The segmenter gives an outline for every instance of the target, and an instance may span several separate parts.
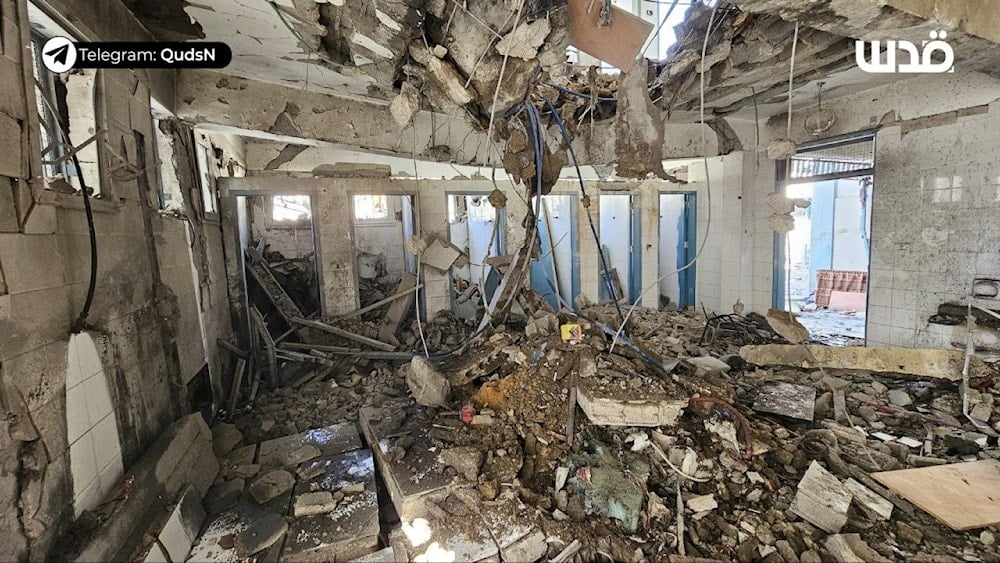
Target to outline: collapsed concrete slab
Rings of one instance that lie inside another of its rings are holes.
[[[300,481],[295,489],[295,496],[316,495],[315,491],[328,493],[336,501],[329,512],[297,518],[291,525],[282,555],[283,561],[343,561],[363,556],[375,551],[378,546],[379,522],[378,500],[375,485],[374,461],[370,450],[363,449],[322,459],[323,472],[309,480]]]
[[[320,456],[331,456],[350,451],[357,450],[363,447],[356,426],[352,423],[344,423],[321,428],[312,429],[302,433],[273,439],[261,443],[258,456],[258,464],[263,468],[270,468],[284,466],[286,461],[294,461],[294,456],[290,459],[291,452],[297,451],[304,446],[313,446],[318,450]]]
[[[760,366],[785,366],[803,368],[818,368],[851,370],[955,380],[960,379],[965,353],[956,350],[847,347],[835,347],[816,345],[770,345],[746,346],[740,349],[740,356],[749,363]],[[983,368],[982,359],[972,358],[974,371]]]
[[[242,494],[236,505],[210,518],[197,542],[192,548],[188,561],[236,561],[245,557],[237,552],[247,549],[248,541],[237,546],[236,538],[258,523],[268,524],[275,521],[274,516],[283,517],[288,513],[291,500],[291,490],[261,505],[246,492]],[[262,547],[265,554],[274,550],[275,557],[280,552],[282,540],[278,538]]]
[[[666,426],[674,424],[688,403],[688,399],[664,396],[652,397],[642,390],[621,391],[616,389],[610,390],[589,383],[585,383],[577,388],[577,402],[592,423],[604,426],[632,426],[653,427]]]
[[[372,445],[377,468],[383,479],[397,513],[404,522],[427,516],[425,502],[428,495],[446,488],[451,484],[451,479],[443,472],[438,460],[438,452],[428,436],[428,424],[422,424],[411,415],[400,422],[399,415],[405,416],[404,403],[392,402],[380,409],[365,408],[360,411],[359,422],[368,443]],[[396,440],[405,435],[409,444],[404,447]],[[405,454],[405,459],[398,454]]]

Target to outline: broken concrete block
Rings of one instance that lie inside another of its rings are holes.
[[[435,236],[432,241],[428,243],[427,247],[419,254],[421,264],[428,266],[440,272],[447,272],[456,261],[463,254],[458,249],[440,237]]]
[[[441,374],[437,370],[429,360],[420,356],[413,358],[405,375],[406,382],[417,403],[426,406],[445,406],[448,395],[451,389],[450,382]]]
[[[282,516],[277,514],[268,514],[256,520],[245,530],[235,537],[236,552],[239,557],[247,557],[268,548],[280,539],[288,529],[288,524]]]
[[[696,496],[690,498],[685,501],[685,505],[694,513],[704,512],[716,509],[719,505],[712,494]]]
[[[400,92],[390,103],[389,108],[393,118],[401,128],[405,127],[410,124],[415,114],[419,111],[420,105],[419,91],[408,82],[403,82]]]
[[[472,447],[460,447],[443,450],[438,458],[442,464],[454,468],[467,479],[476,482],[484,459],[483,453],[477,449]]]
[[[593,424],[608,426],[632,426],[653,427],[673,425],[687,404],[687,399],[664,397],[649,397],[648,393],[637,393],[633,395],[606,392],[586,384],[581,384],[577,391],[577,402]]]
[[[321,451],[315,446],[311,444],[303,444],[293,449],[280,453],[278,459],[282,466],[294,468],[301,463],[317,457],[321,455]]]
[[[237,429],[235,425],[227,423],[219,423],[212,428],[212,438],[213,450],[217,457],[223,457],[235,448],[243,439],[242,433]]]
[[[525,324],[525,335],[529,338],[535,338],[547,336],[556,333],[559,329],[558,317],[555,314],[547,313],[530,320]]]
[[[227,509],[236,504],[245,486],[245,480],[242,478],[236,478],[218,483],[213,486],[204,500],[205,507],[209,514],[215,514]]]
[[[768,323],[775,332],[793,344],[798,344],[809,338],[810,334],[807,328],[800,323],[791,312],[774,309],[769,309],[766,315],[766,319]]]
[[[891,516],[893,508],[893,504],[867,487],[852,478],[848,478],[844,483],[845,489],[852,495],[854,504],[870,517],[877,520],[888,520]]]
[[[725,362],[717,358],[710,356],[700,356],[702,357],[689,358],[685,361],[708,373],[723,373],[728,372],[731,368],[731,366]]]
[[[826,550],[832,559],[838,563],[856,563],[860,562],[873,563],[886,563],[890,561],[882,556],[861,539],[860,534],[835,534],[827,537],[824,544]]]
[[[319,491],[300,494],[295,497],[293,505],[293,513],[296,517],[327,513],[331,512],[337,507],[337,503],[334,499],[332,493],[328,491]]]
[[[814,387],[781,382],[767,385],[762,387],[753,405],[754,411],[776,414],[802,420],[813,421],[816,402],[816,391]]]
[[[791,506],[791,511],[823,530],[832,534],[838,533],[847,521],[847,515],[852,497],[850,493],[833,474],[824,469],[818,462],[813,461],[800,482]]]
[[[283,466],[279,457],[286,452],[307,444],[316,447],[324,457],[362,448],[361,440],[356,427],[354,423],[348,422],[309,430],[301,433],[273,439],[261,443],[258,462],[263,468],[275,468]],[[252,445],[250,453],[252,459]]]
[[[259,504],[263,504],[291,490],[295,482],[294,478],[291,473],[282,469],[269,472],[257,479],[250,485],[249,490],[250,494]]]
[[[893,389],[888,391],[888,397],[889,403],[896,406],[903,407],[910,405],[913,401],[909,394],[905,390],[899,389]]]
[[[520,23],[517,27],[502,38],[496,43],[495,48],[499,54],[529,61],[536,57],[539,48],[544,42],[550,31],[550,24],[547,18],[542,18],[529,23]]]
[[[324,471],[306,482],[300,482],[296,487],[296,503],[301,498],[321,493],[335,501],[333,509],[297,518],[292,524],[282,554],[282,561],[341,561],[353,559],[375,551],[377,546],[380,527],[378,519],[378,502],[375,487],[374,461],[370,450],[362,449],[322,459]],[[316,496],[315,501],[321,505],[322,498]]]
[[[524,537],[518,540],[508,547],[501,547],[501,557],[503,561],[518,562],[536,561],[541,559],[547,552],[546,535],[541,531],[536,529]]]

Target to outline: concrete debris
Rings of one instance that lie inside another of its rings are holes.
[[[767,322],[775,332],[793,344],[798,344],[808,339],[810,335],[809,330],[798,321],[793,313],[775,309],[769,309],[766,315]]]
[[[273,499],[281,495],[290,491],[294,485],[295,480],[291,473],[285,470],[275,470],[265,474],[253,481],[249,487],[249,492],[254,499],[260,504],[264,504]]]
[[[451,389],[450,382],[435,367],[428,359],[416,355],[410,363],[405,374],[406,383],[418,404],[429,406],[445,406]]]
[[[685,500],[685,506],[694,513],[698,513],[710,511],[718,508],[718,504],[715,499],[714,495],[711,494],[707,495],[700,495],[691,497]]]
[[[475,92],[464,85],[464,80],[455,68],[449,63],[444,61],[436,56],[421,43],[415,42],[410,45],[409,52],[415,61],[425,66],[428,71],[428,75],[450,100],[456,104],[462,106],[472,102],[476,97]]]
[[[497,52],[501,55],[517,58],[527,61],[534,59],[538,55],[538,50],[544,42],[550,31],[550,24],[548,19],[542,18],[529,23],[522,23],[498,41],[495,46]]]
[[[293,449],[282,452],[278,455],[278,460],[283,467],[290,468],[294,468],[303,462],[307,461],[319,456],[322,452],[317,447],[311,444],[304,444]]]
[[[817,462],[813,460],[798,486],[797,491],[790,508],[793,512],[828,533],[835,534],[847,523],[848,511],[852,497],[850,493],[835,476],[826,470]]]
[[[293,507],[293,513],[295,517],[330,513],[337,507],[337,503],[334,499],[332,493],[328,491],[317,491],[319,492],[304,493],[295,497]]]
[[[717,358],[709,356],[700,356],[702,357],[689,358],[685,361],[692,364],[698,368],[708,373],[728,372],[731,368],[730,365]]]
[[[740,356],[749,363],[761,366],[785,366],[865,371],[878,373],[910,375],[951,380],[959,380],[965,355],[960,351],[935,349],[911,349],[852,347],[765,345],[761,346],[748,346],[740,350]],[[985,370],[981,359],[972,358],[973,369],[979,371]]]
[[[948,531],[916,517],[918,508],[874,479],[872,473],[916,466],[945,467],[969,455],[985,460],[997,452],[991,437],[961,415],[961,401],[952,386],[931,380],[898,381],[868,370],[818,367],[812,362],[831,362],[825,354],[881,354],[886,352],[823,350],[788,361],[790,346],[742,347],[747,342],[779,342],[763,317],[738,315],[727,324],[716,320],[709,339],[703,314],[637,309],[631,321],[630,346],[620,342],[611,353],[603,326],[613,330],[617,317],[613,306],[586,306],[578,319],[531,306],[529,308],[465,351],[431,363],[426,358],[376,361],[284,393],[267,392],[251,416],[234,420],[252,442],[264,419],[274,421],[271,433],[291,428],[306,436],[331,422],[330,416],[351,417],[357,410],[316,411],[315,403],[354,390],[354,410],[364,405],[359,421],[368,443],[380,445],[368,454],[407,530],[426,520],[431,539],[419,547],[405,546],[406,558],[429,557],[443,548],[469,558],[529,559],[551,557],[578,539],[580,559],[658,559],[677,554],[671,535],[681,515],[686,555],[719,559],[821,561],[840,558],[899,559],[900,552],[942,555],[949,549],[996,549],[980,541],[979,530],[969,534]],[[334,551],[360,556],[379,547],[376,529],[344,527],[340,533],[318,523],[357,505],[359,518],[378,525],[378,505],[360,507],[372,490],[359,481],[328,481],[327,454],[297,464],[295,489],[260,505],[249,495],[229,511],[247,504],[293,515],[285,545],[294,546],[295,558],[341,559]],[[304,443],[323,449],[323,441],[274,439],[261,443],[259,463],[265,475]],[[425,336],[460,346],[465,324],[434,320],[423,324]],[[994,392],[987,381],[975,378],[974,404],[988,403]],[[912,544],[899,522],[943,542]],[[662,539],[662,550],[637,549],[630,535]],[[581,326],[576,343],[563,341],[557,330],[567,322]],[[227,456],[228,468],[256,464],[236,449]],[[498,508],[509,504],[516,508],[510,515]],[[912,359],[892,367],[910,369]]]
[[[780,415],[807,421],[813,421],[816,402],[816,391],[814,387],[781,382],[762,387],[753,406],[756,411]]]
[[[618,101],[614,127],[615,135],[616,174],[621,177],[634,178],[645,178],[650,172],[665,180],[667,175],[663,169],[663,156],[664,126],[660,111],[652,102],[649,96],[647,60],[641,57],[634,62],[624,76],[618,94]]]
[[[288,524],[282,516],[275,514],[269,514],[252,523],[247,529],[235,537],[236,554],[240,557],[248,557],[269,547],[278,541],[288,529]]]
[[[445,449],[440,454],[440,462],[444,465],[455,469],[468,480],[475,482],[477,478],[484,459],[483,453],[474,448],[468,447]]]
[[[243,440],[243,436],[235,425],[225,423],[219,423],[212,428],[212,440],[213,450],[217,457],[223,457],[239,444]]]
[[[401,129],[410,124],[415,114],[419,111],[420,103],[419,90],[408,82],[404,82],[400,89],[400,93],[394,97],[389,106],[392,116]]]

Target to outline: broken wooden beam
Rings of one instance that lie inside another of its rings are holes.
[[[246,360],[241,358],[237,360],[234,372],[228,406],[228,419],[232,420],[235,415],[236,406],[246,367]]]
[[[404,299],[397,299],[392,302],[384,317],[378,333],[379,340],[397,344],[396,336],[405,320],[409,315],[414,306],[416,293],[406,293]],[[405,271],[396,292],[402,292],[410,290],[417,291],[422,284],[418,284],[417,277]]]
[[[326,345],[320,345],[296,343],[283,343],[280,348],[290,350],[304,350],[308,351],[313,350],[338,355],[344,355],[367,359],[396,360],[408,360],[412,358],[413,354],[409,352],[390,352],[363,350],[355,348],[349,348],[340,346]]]
[[[965,355],[959,350],[846,347],[834,347],[818,345],[769,345],[745,346],[740,350],[740,356],[750,364],[761,366],[786,366],[810,369],[817,368],[850,370],[934,378],[954,381],[960,379]],[[982,361],[974,357],[977,366],[982,367]]]
[[[217,345],[229,351],[233,354],[238,358],[248,359],[249,353],[239,348],[233,344],[226,340],[222,338],[217,338]]]
[[[382,351],[394,351],[395,347],[393,345],[363,336],[355,334],[343,329],[318,321],[307,320],[301,317],[297,317],[290,320],[294,323],[326,332],[351,340]]]
[[[272,388],[277,388],[279,384],[277,361],[275,356],[276,350],[275,342],[270,333],[262,315],[256,307],[251,307],[250,311],[250,315],[258,334],[264,342],[265,352],[268,361],[269,383]]]

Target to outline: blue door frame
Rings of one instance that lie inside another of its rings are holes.
[[[543,210],[539,215],[536,225],[539,241],[539,253],[540,259],[531,261],[530,281],[532,290],[542,297],[557,312],[563,306],[559,302],[559,296],[555,289],[555,282],[551,275],[555,265],[555,258],[552,249],[546,215]],[[576,311],[576,297],[579,293],[579,263],[577,217],[576,213],[570,213],[570,222],[569,241],[572,254],[571,291],[572,295],[566,296],[561,296],[570,310]],[[576,196],[569,194],[551,194],[555,196],[569,197],[571,210],[576,209]],[[529,203],[534,206],[535,201],[530,199]]]
[[[495,210],[497,223],[496,228],[496,238],[493,242],[493,246],[490,256],[502,256],[506,251],[506,239],[505,235],[506,231],[506,208],[500,208]],[[453,196],[464,197],[468,196],[477,197],[487,197],[490,192],[466,191],[446,191],[446,210],[450,204],[448,198]],[[455,278],[453,268],[450,268],[448,277],[450,306],[454,309],[456,292],[455,289]],[[491,283],[489,278],[484,281],[487,294],[486,298],[479,297],[488,303],[498,283]],[[448,237],[450,242],[451,231],[449,227]]]
[[[678,307],[682,309],[695,305],[697,268],[696,264],[686,267],[695,258],[697,251],[697,192],[662,191],[658,193],[657,204],[660,205],[661,200],[660,195],[683,195],[683,210],[677,226],[678,232],[676,254],[676,262],[673,269],[678,270],[679,300]]]

